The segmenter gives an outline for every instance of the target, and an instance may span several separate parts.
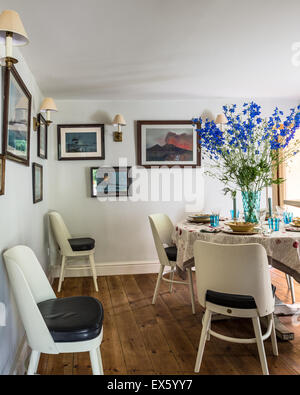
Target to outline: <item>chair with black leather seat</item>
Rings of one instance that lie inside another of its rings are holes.
[[[195,241],[194,246],[194,252],[196,271],[196,279],[198,298],[199,302],[205,309],[203,324],[195,367],[195,372],[199,372],[203,355],[206,340],[211,335],[226,341],[238,343],[257,343],[259,355],[263,373],[268,374],[268,368],[263,341],[271,336],[273,354],[277,356],[278,352],[273,313],[275,304],[275,287],[272,288],[266,250],[262,245],[254,244],[223,245],[201,241]],[[211,318],[213,312],[228,316],[243,318],[251,318],[255,334],[255,338],[246,339],[229,337],[211,330]],[[269,323],[266,332],[263,336],[260,324],[260,317],[266,317]]]
[[[27,374],[32,375],[36,373],[41,353],[51,354],[85,352],[89,352],[90,356],[93,374],[103,374],[103,370],[100,349],[103,333],[102,325],[103,321],[103,308],[99,300],[86,296],[62,298],[57,298],[50,285],[44,272],[33,251],[28,246],[16,246],[4,252],[4,258],[10,282],[16,302],[26,333],[29,345],[32,350]]]
[[[177,248],[172,242],[172,234],[174,227],[169,217],[164,214],[154,214],[149,216],[149,219],[156,248],[160,263],[160,268],[153,297],[152,304],[155,304],[157,297],[161,281],[162,280],[170,283],[170,292],[172,292],[172,284],[185,284],[189,286],[191,298],[192,310],[193,314],[195,314],[195,302],[194,298],[192,274],[191,268],[187,268],[188,282],[176,280],[174,280],[174,273],[176,268],[177,252]],[[171,267],[171,271],[164,273],[165,267]],[[170,274],[170,278],[165,278],[165,274]]]
[[[97,276],[96,272],[94,256],[95,248],[95,240],[91,238],[84,237],[80,238],[72,238],[65,224],[61,215],[55,211],[51,211],[49,215],[51,227],[57,244],[59,248],[59,252],[62,258],[61,263],[61,267],[58,288],[58,292],[62,291],[61,290],[62,283],[64,279],[64,275],[66,263],[67,258],[82,257],[88,256],[96,292],[98,292]]]

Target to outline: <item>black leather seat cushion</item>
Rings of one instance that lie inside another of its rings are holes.
[[[231,294],[215,292],[215,291],[208,290],[206,294],[206,301],[210,302],[217,305],[227,307],[243,309],[256,309],[256,304],[254,299],[252,296]],[[276,288],[273,284],[272,287],[273,297],[275,294]]]
[[[104,314],[101,302],[92,297],[84,296],[80,296],[76,297],[72,297],[52,299],[38,303],[38,307],[55,342],[75,342],[89,340],[96,338],[101,332]]]
[[[176,261],[177,259],[177,247],[175,246],[169,246],[171,247],[166,247],[165,249],[167,256],[170,261]]]
[[[95,245],[95,240],[91,238],[73,238],[68,240],[70,244],[73,251],[88,251],[94,249]]]

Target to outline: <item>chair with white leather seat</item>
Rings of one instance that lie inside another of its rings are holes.
[[[103,307],[99,300],[86,296],[62,298],[57,298],[50,285],[46,276],[33,251],[28,246],[16,246],[4,252],[4,258],[10,282],[16,302],[27,336],[28,344],[32,350],[27,374],[32,375],[36,373],[41,352],[51,354],[85,352],[89,352],[91,360],[93,374],[103,374],[100,346],[103,335]]]

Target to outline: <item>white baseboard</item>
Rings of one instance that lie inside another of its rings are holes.
[[[120,262],[98,263],[95,264],[96,270],[98,276],[121,275],[137,274],[158,273],[160,268],[159,262],[147,261],[130,261],[128,262]],[[91,276],[90,267],[88,263],[84,264],[70,264],[70,268],[66,264],[65,277],[82,277]],[[52,269],[52,277],[59,277],[60,269],[60,265],[55,265]]]

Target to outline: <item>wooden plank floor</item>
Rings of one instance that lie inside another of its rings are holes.
[[[201,328],[202,309],[196,303],[196,315],[192,316],[188,287],[183,285],[175,285],[172,295],[168,291],[168,285],[163,281],[155,307],[151,303],[157,275],[151,274],[143,275],[112,276],[98,277],[99,293],[94,292],[92,278],[66,278],[61,293],[57,296],[62,297],[82,295],[89,295],[100,299],[104,307],[104,334],[101,350],[105,375],[123,374],[135,375],[152,374],[193,374],[195,361]],[[256,345],[233,344],[211,337],[211,341],[207,342],[200,374],[261,374],[261,370]],[[300,316],[298,321],[289,317],[280,318],[282,322],[295,332],[295,340],[291,342],[278,342],[279,356],[274,358],[269,338],[265,344],[270,374],[300,374]],[[79,354],[41,355],[38,373],[44,375],[78,375],[91,374],[91,369],[88,352]],[[213,322],[213,328],[225,334],[240,337],[254,337],[250,319]],[[272,282],[277,288],[277,294],[282,300],[291,303],[284,274],[272,268]],[[295,283],[296,298],[300,303],[300,285]],[[56,279],[53,286],[56,291],[58,282]]]

